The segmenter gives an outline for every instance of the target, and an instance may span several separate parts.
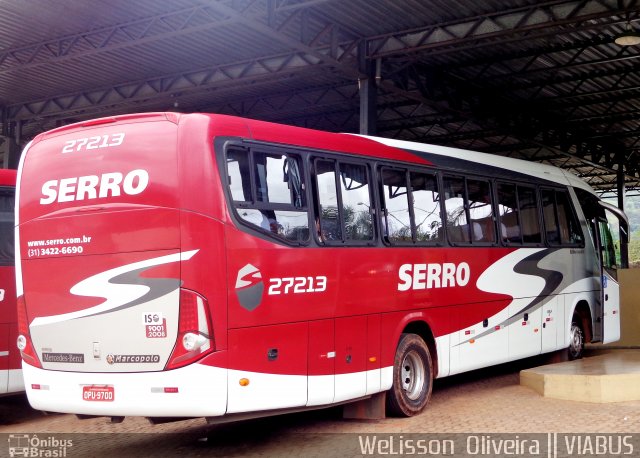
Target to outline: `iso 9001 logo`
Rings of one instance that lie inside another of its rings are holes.
[[[53,436],[49,436],[42,438],[36,435],[22,434],[10,434],[8,438],[9,457],[50,458],[60,458],[67,457],[67,450],[72,447],[73,443],[71,439],[58,439]]]

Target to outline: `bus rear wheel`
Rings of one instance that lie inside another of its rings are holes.
[[[401,338],[396,351],[393,370],[393,384],[387,395],[387,412],[392,415],[408,417],[420,413],[426,406],[431,396],[433,381],[431,356],[428,348],[423,339],[415,334],[402,334]]]
[[[584,333],[578,316],[574,316],[572,322],[570,330],[570,337],[569,346],[567,351],[569,360],[574,360],[582,358],[584,349]]]

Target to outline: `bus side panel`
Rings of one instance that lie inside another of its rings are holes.
[[[198,250],[192,261],[181,263],[181,269],[182,287],[196,292],[204,297],[208,303],[213,329],[214,346],[217,351],[227,349],[227,266],[224,242],[224,225],[219,221],[201,214],[186,211],[181,213],[181,243],[182,251]]]
[[[307,400],[308,323],[292,323],[286,324],[229,330],[229,349],[228,404],[227,413],[242,412],[304,406]]]
[[[366,394],[372,394],[381,391],[381,343],[380,339],[381,329],[381,314],[376,314],[367,316],[367,352],[366,354],[367,364],[366,368],[367,372],[367,385]]]
[[[336,380],[335,385],[335,402],[361,397],[365,395],[367,388],[367,352],[367,315],[336,318],[335,323]]]
[[[335,352],[334,319],[311,321],[309,324],[308,357],[308,398],[307,405],[312,406],[332,403],[334,399],[335,388],[334,384],[335,376]]]

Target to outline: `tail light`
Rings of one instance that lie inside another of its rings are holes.
[[[43,368],[36,353],[31,340],[26,309],[26,305],[23,294],[17,298],[18,332],[17,346],[20,351],[23,361],[30,365],[39,368]]]
[[[191,364],[214,350],[214,344],[207,300],[193,291],[181,287],[180,295],[178,334],[174,348],[165,369],[173,369]]]

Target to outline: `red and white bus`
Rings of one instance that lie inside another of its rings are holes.
[[[18,334],[16,307],[14,255],[14,211],[16,176],[16,170],[6,169],[0,169],[0,395],[20,392],[24,390],[22,375],[20,354],[15,345]]]
[[[587,184],[558,168],[463,150],[347,134],[335,134],[227,116],[200,114],[148,113],[99,119],[63,127],[39,135],[25,148],[18,171],[17,288],[23,370],[30,404],[40,410],[104,416],[188,417],[203,416],[212,421],[335,405],[386,393],[388,412],[407,416],[421,412],[430,397],[433,379],[563,348],[579,358],[585,341],[611,342],[619,338],[620,321],[616,255],[606,220],[608,212],[626,224],[623,213],[599,200]]]

